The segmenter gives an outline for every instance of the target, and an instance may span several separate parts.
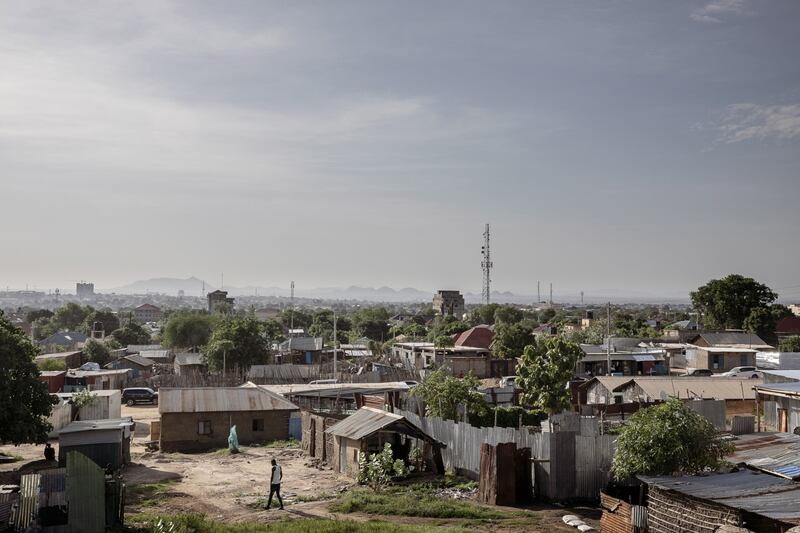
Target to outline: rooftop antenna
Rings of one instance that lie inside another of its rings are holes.
[[[490,302],[490,294],[491,272],[493,265],[490,254],[490,227],[488,223],[485,225],[484,240],[484,244],[482,247],[482,253],[483,259],[481,263],[481,266],[483,270],[483,278],[482,299],[487,306]]]

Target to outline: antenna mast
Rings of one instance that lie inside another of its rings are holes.
[[[490,227],[488,223],[485,225],[484,240],[484,244],[482,248],[482,252],[483,260],[481,264],[483,271],[483,278],[482,299],[487,306],[490,302],[490,294],[491,272],[493,265],[490,254]]]

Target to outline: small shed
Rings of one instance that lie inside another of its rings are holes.
[[[82,351],[78,350],[79,351],[72,351],[52,353],[44,354],[36,356],[34,360],[37,364],[46,361],[53,360],[61,362],[65,365],[64,369],[78,368],[82,362]]]
[[[800,382],[796,382],[764,384],[758,384],[755,388],[760,405],[763,405],[764,422],[767,429],[786,433],[796,432],[800,426]]]
[[[205,373],[207,369],[207,365],[203,361],[201,354],[197,353],[179,353],[175,355],[174,362],[174,371],[176,375],[188,375]]]
[[[332,459],[334,471],[344,473],[352,474],[358,471],[358,453],[376,453],[382,450],[386,443],[391,444],[394,457],[406,460],[411,449],[411,438],[421,440],[439,449],[443,445],[430,436],[403,416],[371,407],[362,407],[352,415],[324,431],[334,437]]]
[[[238,438],[241,444],[261,443],[276,440],[284,440],[290,437],[289,421],[293,413],[299,413],[298,407],[278,394],[256,387],[219,387],[197,388],[160,388],[159,393],[159,411],[161,419],[160,447],[162,451],[180,451],[203,450],[226,447],[230,427],[236,425]]]
[[[174,359],[174,355],[171,351],[167,350],[143,350],[138,353],[138,355],[145,358],[150,360],[156,364],[168,364],[172,363]]]
[[[121,392],[118,390],[98,390],[96,391],[91,391],[92,401],[80,409],[76,416],[76,420],[95,420],[118,419],[121,417]],[[56,395],[64,402],[70,403],[75,393],[60,393]]]
[[[131,416],[117,419],[76,421],[61,429],[59,436],[59,466],[65,467],[67,454],[71,451],[77,451],[86,456],[102,468],[106,468],[109,464],[115,471],[130,462],[130,442],[135,425]]]
[[[764,533],[781,532],[800,524],[800,485],[787,479],[747,470],[732,473],[697,476],[638,476],[647,486],[647,526],[650,533],[672,533],[682,531],[714,532],[725,526],[743,526],[750,530]]]
[[[126,356],[111,362],[105,367],[113,369],[130,369],[132,373],[132,378],[147,378],[151,376],[153,372],[154,361],[142,356],[138,354],[135,354]]]
[[[48,392],[53,393],[61,392],[65,383],[66,371],[40,371],[40,380],[47,384]]]
[[[131,376],[131,369],[102,369],[100,370],[69,370],[66,375],[64,389],[65,392],[75,392],[86,389],[93,391],[100,390],[120,390],[126,387]]]

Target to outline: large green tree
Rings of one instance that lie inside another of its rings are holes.
[[[488,304],[486,305],[482,305],[475,308],[469,312],[469,320],[472,325],[482,325],[480,324],[490,325],[494,324],[496,311],[501,306],[498,304]]]
[[[521,399],[523,403],[552,414],[560,412],[570,406],[570,395],[566,385],[574,374],[576,364],[582,355],[580,346],[557,336],[543,337],[535,344],[526,347],[516,368],[517,378],[515,385],[519,386],[523,391]]]
[[[781,352],[800,352],[800,336],[792,336],[786,337],[780,340],[779,348]]]
[[[85,344],[82,351],[88,361],[97,363],[102,367],[111,361],[111,356],[109,348],[104,343],[94,339],[89,339]]]
[[[88,335],[91,333],[94,323],[97,322],[101,323],[104,331],[109,333],[120,328],[120,322],[117,314],[107,308],[100,310],[94,310],[85,317],[80,327],[82,332]]]
[[[773,336],[775,331],[776,323],[775,317],[769,308],[765,307],[757,307],[752,309],[748,316],[744,319],[743,328],[747,331],[756,334],[763,338],[768,338]]]
[[[735,274],[731,274],[721,279],[713,279],[690,294],[693,306],[702,314],[701,324],[705,327],[717,328],[742,329],[745,321],[755,308],[768,308],[776,300],[778,295],[767,286],[750,278]]]
[[[142,345],[151,343],[152,341],[151,335],[141,326],[133,322],[126,325],[112,332],[111,335],[117,342],[124,346],[131,345]]]
[[[222,370],[224,357],[227,369],[239,368],[246,370],[252,365],[266,363],[269,350],[269,346],[263,334],[262,325],[255,317],[249,316],[242,317],[234,316],[227,316],[217,324],[206,347],[203,352],[205,360],[212,370]]]
[[[47,439],[47,434],[52,428],[47,419],[51,412],[52,406],[58,401],[48,393],[47,386],[39,378],[39,370],[33,360],[38,352],[29,339],[21,330],[10,323],[0,310],[0,377],[0,442],[10,442],[16,445],[24,443],[44,443]]]
[[[494,324],[516,324],[523,320],[524,316],[523,311],[515,307],[508,305],[499,306],[495,311],[494,316]]]
[[[383,342],[389,337],[389,327],[388,320],[390,316],[387,310],[383,307],[368,307],[360,310],[353,314],[352,319],[352,327],[356,336],[362,337]]]
[[[498,358],[506,359],[518,357],[522,355],[527,346],[536,343],[531,329],[521,324],[509,324],[501,323],[496,326],[492,347],[493,355]]]
[[[208,343],[213,331],[216,317],[203,312],[190,312],[183,311],[172,313],[163,328],[162,341],[165,346],[172,349],[185,349],[201,347]]]
[[[72,331],[79,328],[89,314],[95,310],[90,306],[82,306],[73,302],[69,302],[57,309],[51,320],[56,329]]]
[[[411,390],[411,395],[418,397],[425,402],[426,416],[436,416],[446,419],[458,419],[458,407],[462,405],[466,406],[468,414],[472,416],[484,416],[487,411],[486,399],[477,389],[479,381],[471,372],[464,378],[453,377],[443,369],[438,369],[426,376],[424,380]]]
[[[616,449],[612,464],[612,473],[617,480],[623,480],[638,475],[658,475],[693,474],[716,468],[722,464],[724,456],[733,450],[733,445],[720,439],[716,430],[710,421],[687,407],[680,400],[671,399],[666,402],[636,412],[622,428],[616,443]]]

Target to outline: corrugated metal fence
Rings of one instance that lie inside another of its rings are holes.
[[[543,432],[530,428],[477,427],[435,417],[421,417],[414,413],[401,410],[394,410],[447,446],[442,451],[442,457],[446,468],[477,479],[480,471],[480,448],[482,443],[493,444],[512,442],[519,448],[531,448],[532,476],[535,494],[553,500],[578,499],[598,499],[600,490],[607,485],[614,451],[615,436],[600,435],[596,418],[573,415],[560,415],[543,424]]]
[[[90,459],[81,453],[72,451],[67,454],[67,497],[69,504],[69,528],[74,533],[102,533],[106,530],[105,487],[105,472]]]

